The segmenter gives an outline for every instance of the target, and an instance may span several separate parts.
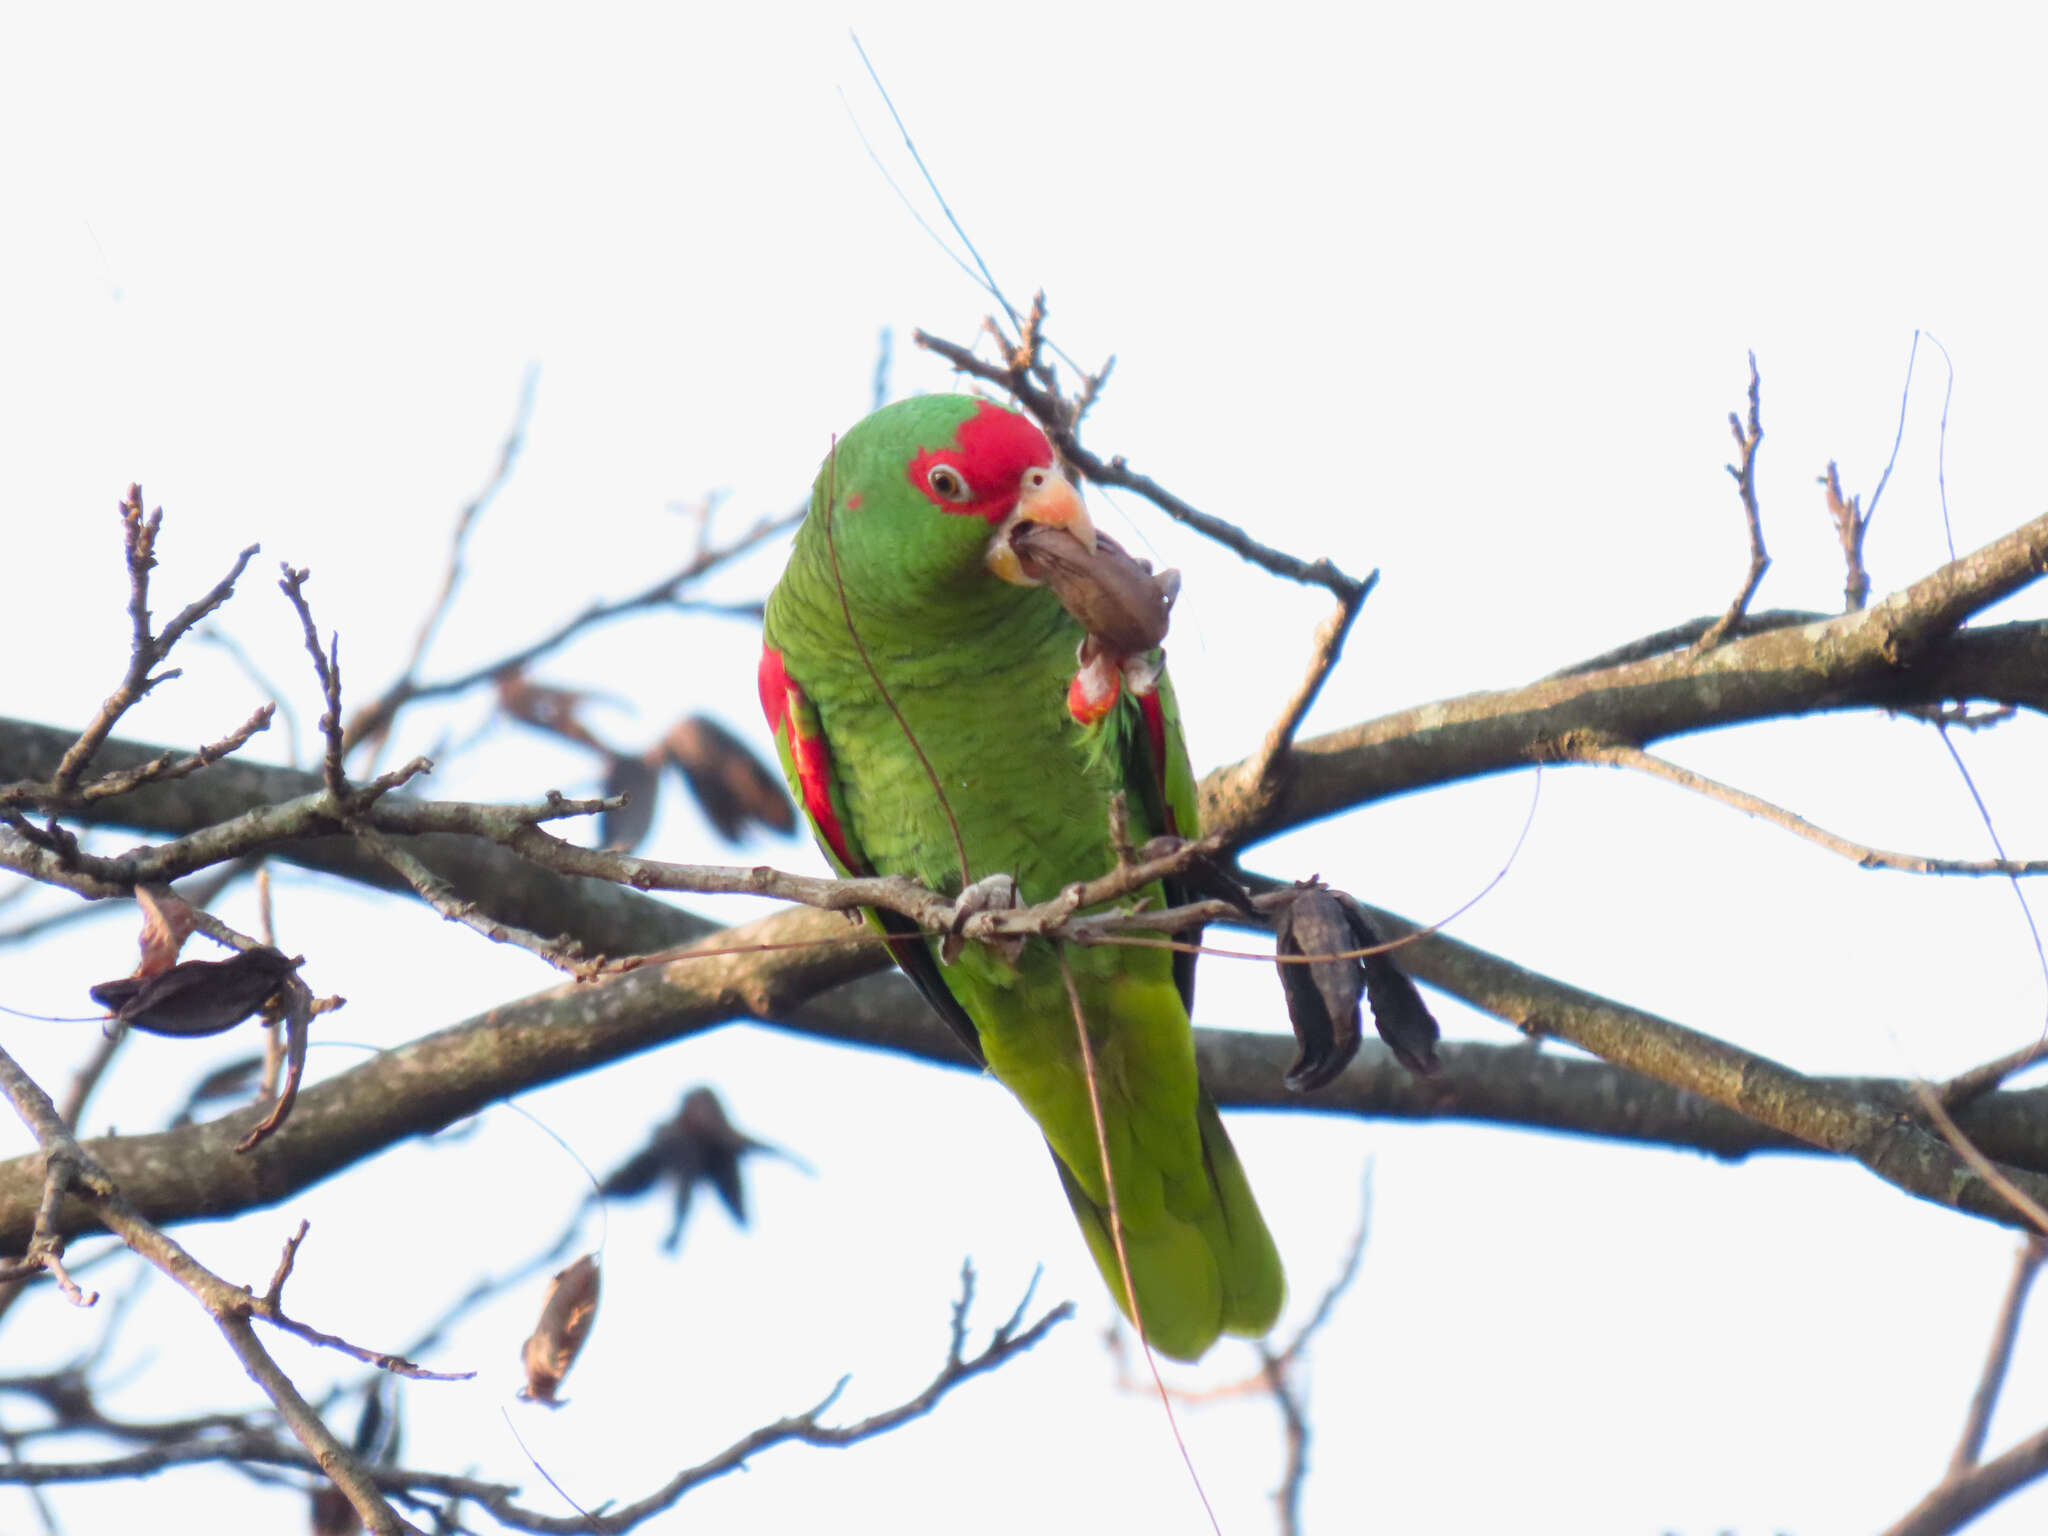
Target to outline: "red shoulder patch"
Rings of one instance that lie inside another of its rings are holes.
[[[762,709],[773,734],[780,730],[788,713],[788,680],[781,654],[771,646],[764,645],[757,668],[757,688]]]
[[[763,711],[774,735],[785,737],[797,772],[799,796],[817,835],[840,865],[850,871],[867,872],[864,862],[853,857],[831,795],[833,773],[829,748],[798,684],[788,677],[780,651],[764,645],[757,672],[757,684]]]

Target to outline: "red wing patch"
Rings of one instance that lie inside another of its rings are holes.
[[[866,864],[852,855],[832,794],[833,772],[829,747],[817,725],[817,718],[799,686],[787,674],[781,654],[771,646],[764,646],[756,676],[762,707],[772,732],[785,742],[797,776],[799,797],[820,839],[843,869],[863,873]]]
[[[1166,789],[1167,757],[1166,723],[1164,717],[1164,705],[1155,689],[1136,695],[1141,708],[1150,757],[1150,763],[1166,821],[1165,833],[1179,835],[1176,816]]]

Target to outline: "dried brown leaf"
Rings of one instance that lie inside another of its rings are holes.
[[[646,1193],[665,1178],[675,1183],[675,1209],[671,1228],[663,1243],[665,1252],[676,1249],[698,1183],[709,1182],[739,1226],[748,1223],[741,1160],[756,1152],[779,1156],[802,1168],[802,1162],[786,1151],[747,1135],[732,1125],[715,1091],[699,1086],[687,1092],[677,1115],[656,1129],[651,1139],[602,1181],[601,1190],[607,1196],[630,1199]]]
[[[197,917],[189,903],[167,886],[138,885],[133,894],[144,916],[138,941],[142,955],[135,974],[142,979],[158,975],[174,965],[184,942],[196,928]]]
[[[589,1252],[553,1277],[534,1332],[525,1343],[522,1355],[527,1384],[521,1396],[551,1406],[560,1406],[559,1388],[583,1348],[594,1321],[599,1296],[600,1280],[598,1255]]]
[[[264,1006],[303,961],[303,957],[288,958],[271,946],[258,946],[218,961],[183,961],[152,977],[125,977],[90,988],[89,995],[130,1027],[165,1036],[198,1037],[224,1032]]]
[[[743,743],[717,723],[703,716],[691,716],[676,724],[663,739],[660,750],[675,765],[715,829],[729,842],[739,842],[752,822],[789,836],[796,828],[795,811],[779,773],[770,771]]]
[[[345,1495],[330,1482],[312,1489],[309,1529],[312,1536],[356,1536],[363,1528],[356,1511]]]
[[[585,692],[550,687],[534,683],[521,672],[512,672],[499,679],[497,686],[500,707],[510,716],[537,728],[599,751],[608,751],[581,723],[578,714],[589,698]]]

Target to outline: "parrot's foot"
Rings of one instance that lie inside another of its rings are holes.
[[[966,887],[956,900],[950,930],[942,942],[940,956],[943,963],[950,965],[957,958],[967,941],[963,931],[967,921],[979,912],[1015,910],[1023,906],[1015,878],[1007,874],[996,874],[984,878]],[[1014,963],[1023,950],[1024,938],[1020,936],[985,939],[989,945]]]

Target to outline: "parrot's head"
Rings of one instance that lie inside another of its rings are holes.
[[[977,605],[1010,586],[1033,587],[1012,544],[1012,533],[1026,522],[1058,527],[1093,549],[1097,538],[1077,491],[1061,473],[1053,447],[1038,426],[1016,412],[975,397],[951,394],[913,397],[870,414],[837,441],[820,470],[805,535],[825,540],[844,590],[865,606],[929,610],[936,605]]]

